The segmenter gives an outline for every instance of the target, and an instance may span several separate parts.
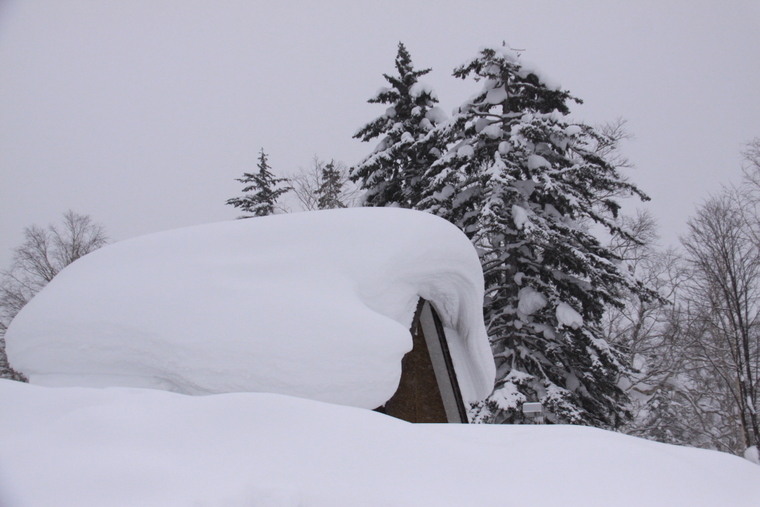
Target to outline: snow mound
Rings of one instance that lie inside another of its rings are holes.
[[[65,269],[18,314],[6,334],[9,361],[34,383],[53,386],[112,386],[157,388],[188,394],[203,394],[250,391],[279,393],[365,408],[379,407],[393,395],[400,379],[401,359],[413,346],[409,330],[419,297],[429,300],[441,316],[450,341],[454,363],[465,400],[472,402],[486,397],[493,387],[494,365],[482,319],[483,280],[477,256],[466,236],[445,220],[420,212],[397,209],[364,208],[301,213],[218,223],[167,231],[113,244],[80,259]]]
[[[429,84],[421,82],[417,82],[410,87],[409,91],[409,95],[414,98],[417,98],[425,94],[427,94],[431,98],[437,100],[438,98],[436,93],[432,87]]]
[[[760,465],[760,453],[757,446],[751,446],[746,449],[744,453],[744,458],[755,464]]]
[[[518,294],[518,310],[526,316],[531,315],[545,307],[548,302],[545,296],[531,287],[528,286],[521,288]]]
[[[47,388],[0,379],[0,503],[5,507],[181,507],[192,506],[375,507],[550,506],[589,507],[756,506],[760,493],[760,467],[744,459],[719,452],[666,445],[588,427],[569,426],[412,424],[370,411],[271,394],[238,393],[196,397],[154,390],[131,389]]]
[[[516,205],[512,205],[512,215],[514,224],[517,229],[523,229],[528,221],[528,212],[523,207]]]
[[[560,325],[571,327],[573,329],[579,329],[583,324],[583,317],[569,305],[561,301],[556,308],[556,316]]]

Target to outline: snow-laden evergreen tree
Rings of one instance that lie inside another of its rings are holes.
[[[326,171],[328,163],[320,159],[315,155],[310,166],[306,168],[300,167],[298,172],[288,178],[295,196],[303,210],[311,210],[324,209],[324,207],[352,207],[357,205],[360,198],[361,190],[350,180],[349,169],[342,161],[330,160],[330,169]],[[329,194],[330,198],[324,198],[320,204],[323,194]]]
[[[274,214],[278,206],[277,201],[284,194],[291,190],[290,186],[281,186],[288,182],[288,178],[275,178],[268,163],[268,157],[262,148],[260,152],[259,159],[257,166],[259,170],[257,173],[244,173],[242,178],[235,179],[245,185],[243,191],[247,195],[230,199],[225,203],[240,209],[248,214],[238,218],[247,218],[263,216]]]
[[[367,102],[389,105],[385,113],[358,130],[354,137],[363,141],[380,140],[373,153],[351,169],[351,180],[360,182],[361,188],[367,191],[364,196],[364,204],[370,206],[390,206],[413,207],[420,199],[424,173],[440,154],[440,146],[435,127],[446,119],[446,114],[437,105],[437,96],[431,88],[418,81],[419,77],[429,73],[431,69],[415,70],[410,55],[403,44],[399,43],[395,64],[398,76],[383,75],[391,86],[382,88]]]
[[[341,200],[344,192],[343,187],[343,178],[341,173],[336,166],[335,161],[332,160],[322,168],[321,177],[321,183],[316,192],[318,196],[317,205],[319,209],[324,209],[343,208],[348,207]]]
[[[439,131],[449,144],[447,152],[430,166],[425,176],[429,185],[417,207],[445,217],[460,227],[473,240],[483,265],[486,287],[485,318],[497,365],[497,385],[491,396],[473,411],[476,422],[517,423],[527,421],[521,410],[524,402],[541,402],[549,422],[615,427],[629,416],[626,394],[615,384],[624,365],[599,328],[606,304],[619,305],[620,290],[641,291],[640,287],[627,273],[619,269],[619,260],[588,231],[593,222],[616,234],[621,233],[614,220],[619,207],[613,196],[630,195],[646,196],[621,176],[615,166],[601,157],[595,147],[611,141],[589,126],[568,121],[568,101],[578,101],[522,62],[518,54],[507,47],[482,48],[477,57],[454,70],[457,78],[472,77],[483,84],[481,91],[465,102]]]

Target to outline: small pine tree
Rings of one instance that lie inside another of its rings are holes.
[[[280,184],[288,182],[288,178],[275,178],[268,163],[268,157],[262,148],[260,152],[258,166],[258,174],[244,173],[243,177],[235,180],[247,185],[243,188],[243,193],[253,192],[242,197],[232,198],[225,203],[240,209],[250,215],[238,217],[245,218],[264,216],[274,214],[277,207],[277,201],[284,194],[292,189],[288,186],[277,188]]]
[[[546,80],[522,64],[518,54],[505,47],[484,48],[476,58],[455,70],[454,75],[462,79],[473,76],[484,88],[460,107],[452,119],[440,128],[440,136],[450,144],[447,152],[430,166],[425,176],[429,184],[416,207],[438,214],[458,225],[472,240],[480,256],[486,285],[485,318],[497,365],[496,391],[475,410],[476,421],[504,423],[524,422],[520,406],[527,401],[543,403],[550,422],[615,427],[629,416],[626,394],[615,384],[624,366],[618,353],[604,340],[600,325],[606,304],[619,305],[620,289],[642,292],[638,284],[617,268],[618,258],[587,231],[586,223],[597,223],[613,233],[621,233],[614,220],[620,205],[611,197],[632,194],[647,198],[593,149],[607,140],[590,126],[568,122],[568,101],[575,100],[568,92],[548,85]]]
[[[321,183],[316,192],[318,196],[317,204],[319,209],[324,209],[343,208],[348,207],[342,202],[341,198],[344,192],[343,187],[343,176],[336,166],[333,159],[322,169],[321,176]]]
[[[433,90],[418,81],[419,77],[429,73],[431,69],[415,70],[408,52],[403,44],[399,42],[395,65],[399,76],[383,75],[391,87],[383,87],[368,102],[389,105],[384,114],[359,129],[354,137],[366,142],[382,138],[373,153],[351,169],[351,179],[355,182],[360,181],[361,188],[365,190],[364,204],[368,206],[384,206],[393,205],[410,208],[419,201],[421,189],[424,185],[423,174],[440,154],[436,126],[447,117],[437,105],[438,100]]]

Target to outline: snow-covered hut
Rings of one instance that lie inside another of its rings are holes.
[[[204,225],[162,232],[116,243],[86,256],[66,268],[19,313],[6,333],[7,350],[12,366],[26,374],[32,383],[51,386],[120,386],[157,388],[188,394],[239,392],[270,392],[372,409],[382,406],[387,413],[411,420],[440,420],[440,416],[414,415],[418,407],[436,405],[448,421],[463,420],[463,405],[486,398],[493,386],[494,366],[482,319],[483,279],[477,256],[468,239],[454,226],[434,216],[411,210],[365,208],[289,214]],[[426,402],[431,368],[442,391]],[[423,373],[402,370],[402,362],[409,367],[422,364]]]

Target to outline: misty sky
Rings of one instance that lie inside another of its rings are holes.
[[[481,87],[478,83],[451,78],[451,69],[475,55],[480,45],[507,42],[586,104],[573,108],[573,119],[596,123],[625,118],[635,139],[623,144],[624,153],[638,166],[628,174],[654,200],[646,205],[660,222],[665,243],[675,243],[694,207],[723,183],[739,181],[741,145],[760,135],[760,1],[617,2],[489,1],[314,1],[290,2],[159,0],[0,0],[0,267],[8,266],[11,248],[21,243],[23,226],[54,222],[67,209],[89,214],[105,226],[114,241],[179,226],[232,219],[239,213],[223,203],[242,188],[234,179],[255,168],[258,150],[264,147],[276,172],[284,176],[308,165],[314,155],[354,164],[375,147],[352,139],[355,130],[385,109],[365,103],[385,81],[380,74],[392,72],[397,43],[404,41],[417,67],[435,69],[423,80],[434,87],[448,112]]]

